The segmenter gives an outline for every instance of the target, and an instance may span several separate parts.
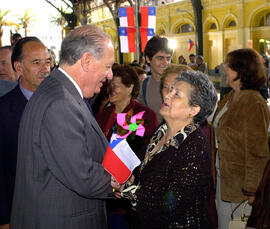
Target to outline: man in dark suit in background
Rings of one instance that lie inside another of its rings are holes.
[[[2,46],[4,47],[0,47],[0,96],[2,96],[11,90],[16,87],[17,84],[16,80],[17,82],[18,77],[16,73],[12,68],[11,62],[12,46]]]
[[[16,82],[18,80],[18,76],[16,72],[13,69],[11,63],[11,58],[13,47],[11,46],[2,46],[4,47],[0,47],[0,78],[5,80],[14,81]]]
[[[10,221],[11,208],[14,189],[17,156],[18,132],[20,120],[25,107],[28,101],[43,79],[44,79],[50,74],[50,57],[47,49],[39,39],[35,37],[26,37],[17,42],[12,53],[12,67],[20,77],[18,85],[8,93],[0,98],[0,229],[5,228],[9,228],[8,225]]]
[[[13,89],[17,86],[17,83],[12,81],[5,80],[0,78],[0,97],[4,95]]]
[[[102,162],[108,143],[106,139],[84,101],[82,97],[89,98],[99,92],[103,82],[107,79],[112,80],[112,72],[111,68],[114,62],[114,48],[112,42],[103,31],[94,26],[82,26],[70,32],[62,42],[60,56],[60,64],[58,69],[54,69],[49,77],[43,81],[26,106],[20,125],[18,156],[15,190],[12,209],[11,224],[11,229],[66,229],[70,228],[81,229],[100,229],[107,228],[105,205],[105,199],[113,195],[113,188],[119,189],[119,185],[103,167]]]

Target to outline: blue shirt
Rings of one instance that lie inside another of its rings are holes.
[[[20,81],[19,80],[19,85],[20,89],[25,97],[26,97],[27,100],[29,100],[33,94],[34,93],[28,90],[23,87]]]

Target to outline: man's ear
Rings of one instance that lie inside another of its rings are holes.
[[[23,71],[22,63],[18,61],[16,61],[14,62],[14,66],[16,73],[20,76],[21,76]]]
[[[94,56],[89,52],[85,52],[84,54],[83,52],[81,59],[81,63],[82,69],[86,72],[88,72],[90,70],[91,66],[91,65],[95,60]]]

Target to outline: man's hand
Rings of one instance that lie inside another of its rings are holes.
[[[116,198],[121,198],[121,193],[124,188],[125,184],[126,183],[122,184],[119,184],[113,176],[111,176],[111,185],[113,189],[113,191],[115,195]]]
[[[10,225],[8,224],[4,224],[6,225],[0,225],[0,229],[9,229],[10,227]]]
[[[127,182],[129,184],[127,185],[132,185],[134,183],[135,177],[132,173],[131,175]]]
[[[111,185],[114,191],[119,191],[121,187],[121,186],[112,175],[111,177]]]

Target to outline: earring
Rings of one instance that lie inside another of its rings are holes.
[[[187,116],[190,118],[192,118],[192,115],[190,114]]]

